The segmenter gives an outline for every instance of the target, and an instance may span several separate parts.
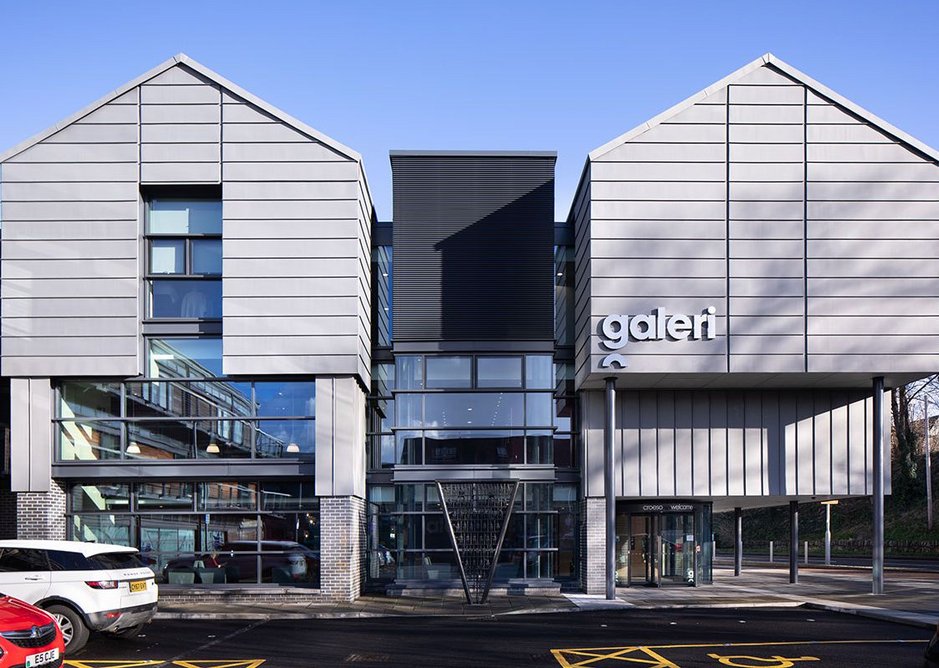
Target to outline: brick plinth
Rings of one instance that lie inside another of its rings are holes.
[[[604,594],[606,590],[605,568],[606,564],[605,544],[606,524],[605,500],[601,498],[587,498],[582,502],[581,509],[581,584],[582,589],[588,594]]]
[[[359,597],[365,573],[367,543],[366,538],[366,516],[364,499],[352,496],[343,497],[320,497],[321,538],[321,596],[334,600],[353,601]]]
[[[20,539],[41,539],[64,540],[66,536],[66,494],[63,487],[57,481],[50,481],[50,492],[16,492],[17,525],[16,530],[16,537]]]

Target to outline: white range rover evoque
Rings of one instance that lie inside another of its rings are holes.
[[[0,591],[44,609],[56,619],[63,633],[67,655],[85,646],[91,631],[110,633],[122,637],[134,637],[156,612],[158,591],[153,572],[142,562],[136,549],[114,545],[69,541],[35,540],[0,540]]]

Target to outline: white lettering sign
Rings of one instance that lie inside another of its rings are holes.
[[[667,314],[664,307],[657,307],[649,314],[624,315],[610,314],[602,322],[600,328],[602,338],[601,343],[607,350],[618,351],[625,347],[629,341],[674,340],[713,340],[716,335],[716,307],[710,306],[697,315],[675,314]],[[601,359],[600,368],[627,367],[627,359],[620,353],[612,353]]]

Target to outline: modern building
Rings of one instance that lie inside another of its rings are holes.
[[[366,584],[395,589],[459,586],[458,569],[435,482],[519,480],[520,488],[494,577],[500,585],[604,591],[614,576],[619,585],[711,582],[713,511],[889,492],[889,428],[882,420],[882,391],[937,371],[939,358],[939,154],[772,56],[765,56],[589,155],[567,221],[554,222],[554,152],[392,152],[394,221],[376,221],[360,155],[180,55],[1,156],[0,368],[9,397],[9,489],[0,500],[8,535],[106,541],[138,546],[167,584],[181,586],[305,585],[329,598],[353,599]]]

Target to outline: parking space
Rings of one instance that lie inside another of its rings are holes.
[[[795,668],[810,664],[814,667],[876,665],[915,666],[921,659],[926,640],[835,640],[831,641],[796,641],[760,643],[716,643],[583,648],[552,649],[551,653],[563,668],[603,668],[608,666],[643,665],[655,668],[681,668],[689,666],[729,666],[739,668]]]

